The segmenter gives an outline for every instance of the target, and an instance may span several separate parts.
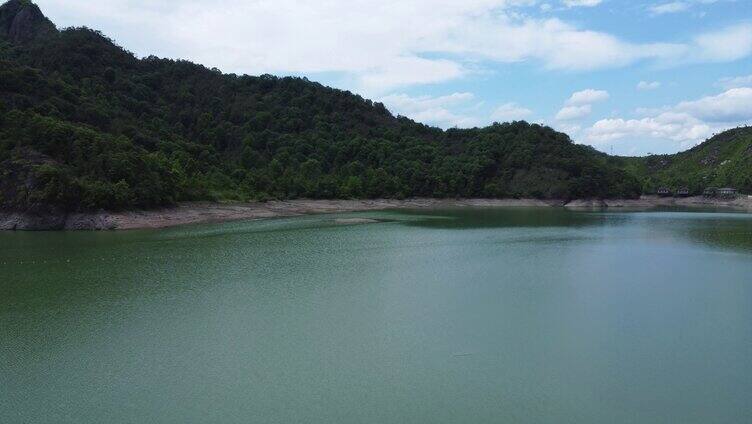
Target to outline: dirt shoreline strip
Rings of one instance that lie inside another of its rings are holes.
[[[608,209],[647,210],[663,207],[718,209],[752,212],[752,198],[745,196],[729,201],[699,197],[679,198],[663,198],[652,196],[644,196],[640,199],[606,200],[577,200],[569,202],[553,200],[519,199],[456,199],[356,200],[298,200],[227,204],[205,202],[185,203],[173,207],[156,210],[119,212],[76,213],[64,215],[37,215],[9,212],[0,212],[0,230],[122,230],[163,228],[181,225],[249,220],[317,214],[398,209],[431,209],[461,207],[563,207],[575,209]]]

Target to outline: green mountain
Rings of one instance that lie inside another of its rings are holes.
[[[0,7],[0,207],[7,210],[30,211],[150,208],[187,200],[240,200],[282,198],[523,197],[571,199],[633,197],[641,193],[640,181],[623,168],[623,161],[573,143],[568,136],[546,127],[520,122],[493,125],[488,128],[444,131],[391,115],[383,105],[300,78],[228,75],[193,63],[148,57],[140,60],[97,31],[84,28],[58,29],[28,0],[11,0]]]
[[[685,187],[693,194],[701,194],[707,187],[733,187],[745,193],[752,193],[752,128],[745,127],[726,131],[687,151],[672,155],[656,155],[640,158],[625,158],[623,165],[629,172],[640,177],[645,193],[655,193],[659,187],[674,189]]]

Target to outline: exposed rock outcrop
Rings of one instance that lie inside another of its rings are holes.
[[[569,202],[564,206],[568,208],[581,209],[600,209],[608,207],[605,201],[600,199],[582,199],[578,200],[574,200]]]
[[[60,211],[44,202],[31,199],[29,193],[36,191],[43,182],[40,179],[37,170],[46,165],[55,164],[52,159],[29,148],[23,148],[12,151],[12,159],[0,162],[0,203],[4,208],[27,213],[45,215],[51,214],[59,215]],[[20,207],[16,202],[20,199],[24,199],[25,207]]]
[[[69,214],[61,213],[57,214],[47,213],[0,212],[0,231],[41,231],[64,230],[112,230],[118,228],[107,213],[75,213]]]
[[[54,24],[47,18],[44,15],[39,8],[29,0],[11,0],[0,6],[0,37],[5,37],[12,43],[24,43],[32,41],[41,36],[56,32],[57,30]]]
[[[36,214],[12,212],[8,213],[0,213],[0,230],[25,230],[29,231],[42,230],[60,230],[64,229],[66,219],[65,215],[44,214]]]

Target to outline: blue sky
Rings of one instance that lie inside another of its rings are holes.
[[[740,125],[752,124],[752,0],[475,0],[221,0],[209,2],[197,0],[112,0],[104,3],[85,0],[37,0],[41,8],[58,26],[84,25],[99,29],[139,56],[150,55],[187,59],[231,73],[299,75],[385,103],[393,112],[442,128],[483,126],[495,121],[523,119],[548,125],[569,134],[576,142],[593,145],[600,150],[628,155],[675,152],[689,148],[717,132]]]

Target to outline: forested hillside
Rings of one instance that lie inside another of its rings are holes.
[[[84,28],[56,29],[34,4],[26,0],[11,0],[0,8],[0,204],[3,208],[26,211],[149,208],[187,200],[240,200],[282,198],[472,197],[603,198],[639,196],[640,181],[618,166],[620,161],[572,142],[567,135],[523,122],[497,124],[481,129],[441,131],[392,114],[383,106],[347,92],[331,89],[305,79],[229,75],[191,63],[148,57],[140,60],[97,31]]]
[[[692,194],[701,194],[707,187],[732,187],[747,193],[752,193],[752,128],[745,127],[726,131],[687,151],[672,155],[656,155],[640,158],[624,158],[624,167],[634,174],[640,176],[645,193],[655,193],[660,186],[675,190],[681,187],[687,187]]]

